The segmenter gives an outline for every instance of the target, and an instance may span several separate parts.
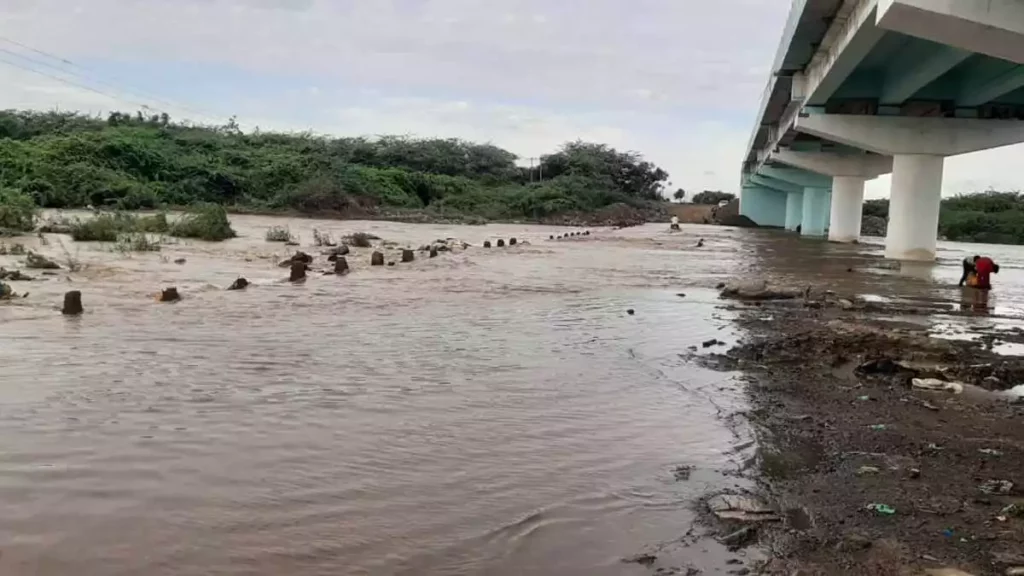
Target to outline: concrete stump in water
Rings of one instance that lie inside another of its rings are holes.
[[[497,247],[504,247],[505,245],[505,241],[502,239],[498,239],[497,242]]]
[[[434,258],[438,256],[438,251],[436,247],[431,247],[429,251],[429,258]]]
[[[339,256],[335,262],[334,272],[338,275],[342,275],[349,272],[349,266],[345,257]]]
[[[517,244],[517,240],[515,237],[511,237],[509,241],[509,245],[512,246]]]
[[[162,292],[159,298],[159,302],[175,302],[181,300],[181,296],[175,287],[170,287],[162,290]]]
[[[484,241],[483,246],[483,248],[491,248],[491,242],[489,241]]]
[[[415,257],[414,251],[410,249],[402,249],[401,262],[405,263],[414,261]]]
[[[239,277],[226,289],[230,291],[244,290],[250,283],[247,279],[243,277]]]
[[[371,266],[384,266],[384,254],[378,251],[374,251],[371,256]]]
[[[307,266],[305,262],[296,261],[292,263],[290,271],[289,281],[294,282],[304,280],[306,276]]]
[[[65,293],[63,306],[62,310],[62,314],[67,315],[81,315],[84,311],[81,298],[81,292],[76,290],[77,291],[70,291]]]

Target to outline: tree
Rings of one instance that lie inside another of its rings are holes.
[[[674,192],[673,197],[677,202],[682,202],[685,197],[686,193],[684,189],[680,188]]]
[[[719,191],[705,190],[704,191],[693,196],[692,201],[694,204],[713,205],[717,204],[723,200],[731,201],[736,198],[734,194]]]

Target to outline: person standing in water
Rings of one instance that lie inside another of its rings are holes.
[[[680,230],[679,222],[679,218],[678,217],[673,215],[671,218],[670,230]]]
[[[971,273],[975,272],[975,263],[981,257],[977,255],[965,257],[962,263],[962,275],[959,282],[959,286],[963,286]]]
[[[990,275],[999,272],[999,265],[995,263],[992,259],[986,256],[982,256],[977,258],[974,263],[974,274],[975,276],[973,285],[969,278],[967,285],[983,290],[991,290],[991,286]]]

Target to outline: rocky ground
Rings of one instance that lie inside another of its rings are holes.
[[[722,297],[728,298],[747,337],[727,353],[697,356],[704,363],[718,369],[743,371],[753,403],[751,419],[762,442],[758,462],[767,507],[745,521],[730,520],[719,532],[743,545],[760,543],[772,558],[754,573],[778,575],[1024,575],[1024,404],[1005,391],[1024,382],[1024,358],[1000,356],[992,351],[993,335],[971,343],[930,338],[921,324],[906,320],[932,314],[972,314],[949,306],[877,304],[827,292],[775,290],[758,284],[726,287]]]

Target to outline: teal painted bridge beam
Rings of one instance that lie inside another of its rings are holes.
[[[797,168],[774,166],[763,166],[758,174],[763,176],[790,183],[801,188],[822,188],[827,189],[832,187],[832,179],[831,177],[811,172]]]
[[[749,218],[760,226],[783,227],[786,221],[787,194],[768,187],[758,186],[748,184],[741,187],[740,206],[740,214]]]
[[[968,107],[979,106],[994,101],[1003,96],[1024,87],[1024,66],[1005,63],[1005,69],[995,74],[990,73],[981,77],[985,72],[980,70],[974,74],[969,74],[963,79],[960,92],[956,99],[956,106],[961,107]]]
[[[949,46],[930,43],[920,45],[930,50],[926,56],[913,51],[907,51],[891,67],[887,72],[879,101],[881,105],[892,105],[901,104],[960,64],[972,56],[972,52]]]
[[[784,193],[799,192],[803,192],[803,187],[792,183],[761,175],[755,174],[750,176],[744,186],[749,186],[769,188]]]

